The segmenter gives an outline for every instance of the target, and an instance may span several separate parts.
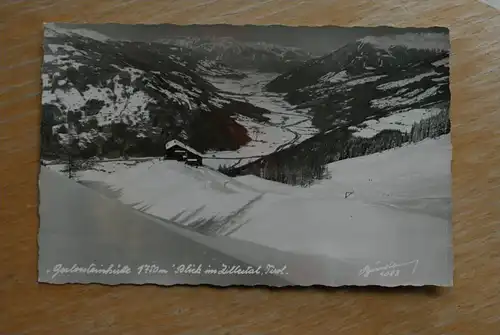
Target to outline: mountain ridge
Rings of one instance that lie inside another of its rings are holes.
[[[197,59],[186,53],[170,46],[123,42],[103,42],[80,35],[63,34],[59,36],[47,36],[45,42],[45,52],[42,78],[44,86],[43,97],[44,114],[50,114],[44,138],[53,151],[57,151],[58,134],[51,138],[49,127],[57,132],[67,115],[77,130],[87,127],[93,138],[111,142],[109,147],[89,150],[88,154],[112,150],[120,146],[112,137],[121,137],[122,143],[134,136],[123,136],[103,131],[102,127],[116,123],[134,126],[141,124],[148,129],[149,134],[135,132],[138,138],[157,138],[156,151],[160,153],[161,134],[169,133],[175,137],[179,136],[190,144],[211,149],[236,149],[250,140],[245,129],[230,117],[236,113],[265,122],[264,109],[219,95],[219,90],[202,76],[237,78],[245,76],[220,63]],[[205,130],[205,123],[217,128],[217,136],[211,138],[200,136],[204,132],[196,129],[201,124]],[[63,138],[69,127],[67,124],[63,133],[62,145],[69,145]],[[88,145],[93,146],[92,140],[87,140],[83,146]],[[120,154],[129,149],[122,146]],[[81,138],[72,138],[80,143]]]
[[[313,57],[311,54],[296,47],[288,47],[262,42],[240,42],[231,37],[215,38],[185,37],[159,39],[157,42],[167,44],[181,46],[202,54],[213,61],[219,61],[233,68],[243,70],[255,70],[263,72],[283,72],[292,69]]]
[[[310,107],[317,127],[325,131],[338,124],[330,120],[342,118],[349,122],[363,114],[387,116],[387,112],[402,109],[419,108],[427,102],[433,102],[432,99],[442,102],[449,100],[449,69],[446,65],[449,58],[449,51],[445,49],[432,50],[411,48],[396,46],[386,50],[360,40],[346,45],[329,54],[306,62],[292,71],[282,74],[266,85],[267,91],[285,94],[285,99],[290,103],[302,107]],[[394,98],[401,97],[399,103],[409,102],[412,95],[421,97],[413,103],[407,103],[406,106],[396,104],[380,106],[384,103],[375,99],[390,96]],[[437,91],[425,98],[425,89],[436,89]],[[442,61],[440,66],[432,65]]]

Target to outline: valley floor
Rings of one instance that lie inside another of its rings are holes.
[[[214,78],[205,78],[221,91],[222,96],[236,100],[243,101],[268,110],[264,116],[270,119],[266,122],[259,122],[243,116],[238,116],[236,120],[248,130],[251,141],[245,146],[236,151],[206,153],[205,164],[216,169],[221,165],[232,166],[243,165],[263,156],[292,145],[297,144],[316,134],[318,130],[313,126],[307,109],[297,109],[285,101],[283,95],[267,92],[263,86],[280,74],[277,73],[266,73],[246,72],[247,77],[240,79]],[[217,158],[212,159],[212,155]]]
[[[224,235],[285,251],[313,255],[321,255],[339,259],[402,261],[439,259],[448,257],[451,246],[451,144],[449,134],[436,139],[430,139],[377,154],[340,161],[328,165],[333,178],[320,181],[307,189],[276,183],[253,176],[231,178],[205,167],[193,168],[178,162],[155,160],[134,163],[112,162],[101,163],[92,170],[79,172],[78,179],[84,184],[150,215],[171,221],[207,235]],[[50,166],[57,171],[62,166]]]

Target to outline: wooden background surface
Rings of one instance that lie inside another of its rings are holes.
[[[1,0],[0,6],[0,334],[74,335],[83,334],[142,334],[203,335],[338,334],[451,335],[462,334],[495,335],[500,333],[500,113],[500,12],[475,0],[302,0]],[[42,22],[83,22],[160,23],[208,23],[318,25],[340,25],[449,26],[452,34],[452,113],[455,286],[452,290],[404,289],[288,289],[284,290],[175,287],[171,288],[129,286],[113,287],[94,285],[53,286],[37,284],[37,180],[39,149],[40,95],[40,70],[42,54]]]

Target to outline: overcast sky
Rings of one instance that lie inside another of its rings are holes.
[[[448,30],[444,28],[401,28],[379,27],[370,28],[324,27],[257,26],[211,25],[188,25],[184,26],[167,24],[157,25],[132,25],[110,24],[56,24],[65,29],[84,29],[93,30],[114,39],[120,39],[134,41],[150,42],[165,38],[192,36],[199,37],[231,37],[243,41],[264,42],[301,48],[310,52],[322,54],[350,41],[369,35],[375,36],[399,34],[414,32],[434,32],[448,35]]]

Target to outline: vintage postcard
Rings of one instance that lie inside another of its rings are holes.
[[[143,25],[45,23],[44,48],[41,136],[39,260],[39,282],[52,283],[152,284],[304,286],[315,285],[452,286],[453,268],[451,229],[451,161],[449,65],[450,48],[449,31],[444,28],[234,26],[230,25]]]

